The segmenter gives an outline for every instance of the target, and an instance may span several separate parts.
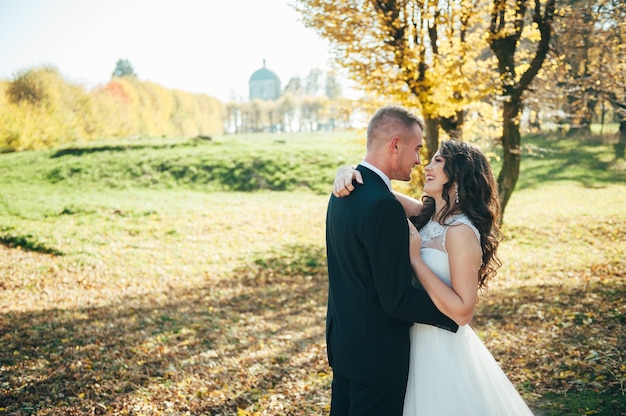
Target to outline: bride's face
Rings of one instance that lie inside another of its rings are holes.
[[[444,171],[445,159],[441,156],[439,151],[437,151],[428,165],[424,168],[425,172],[425,184],[423,189],[426,194],[436,199],[440,198],[443,191],[443,186],[450,180]]]

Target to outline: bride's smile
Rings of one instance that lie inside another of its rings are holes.
[[[439,206],[439,204],[444,186],[449,180],[448,175],[444,172],[445,160],[440,154],[438,150],[428,165],[424,167],[425,175],[425,183],[423,189],[424,193],[436,199]]]

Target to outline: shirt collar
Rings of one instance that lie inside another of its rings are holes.
[[[383,179],[384,183],[386,184],[390,191],[392,191],[391,180],[379,169],[370,163],[366,162],[367,161],[363,161],[359,164],[373,171],[374,172]]]

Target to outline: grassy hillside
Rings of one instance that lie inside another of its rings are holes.
[[[8,171],[2,181],[8,185],[22,183],[37,186],[126,189],[124,188],[179,189],[192,189],[204,191],[294,190],[299,188],[324,193],[338,165],[356,160],[363,154],[363,147],[354,133],[330,135],[319,134],[284,136],[231,136],[207,140],[200,138],[184,140],[162,139],[140,139],[132,141],[106,141],[90,144],[37,152],[24,152],[2,155],[2,164]]]
[[[325,362],[324,323],[326,299],[326,268],[324,252],[324,220],[328,189],[337,165],[359,161],[364,145],[354,133],[309,135],[216,137],[213,141],[140,140],[98,143],[54,150],[0,155],[0,311],[0,412],[40,415],[104,414],[319,415],[328,411],[331,374]],[[624,415],[624,385],[626,249],[626,180],[623,161],[615,161],[608,145],[531,138],[524,155],[519,186],[507,209],[501,253],[503,268],[481,299],[473,326],[535,411],[543,415]]]

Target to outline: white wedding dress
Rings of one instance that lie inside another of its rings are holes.
[[[414,324],[410,329],[411,350],[409,376],[404,407],[403,416],[454,416],[458,415],[493,416],[517,416],[532,415],[531,411],[493,357],[469,325],[460,326],[457,333],[422,324]],[[465,224],[471,227],[480,240],[479,233],[466,216],[461,214],[454,217],[444,226],[430,220],[420,231],[422,240],[421,255],[424,261],[439,278],[451,285],[448,257],[445,247],[445,235],[449,226]]]

